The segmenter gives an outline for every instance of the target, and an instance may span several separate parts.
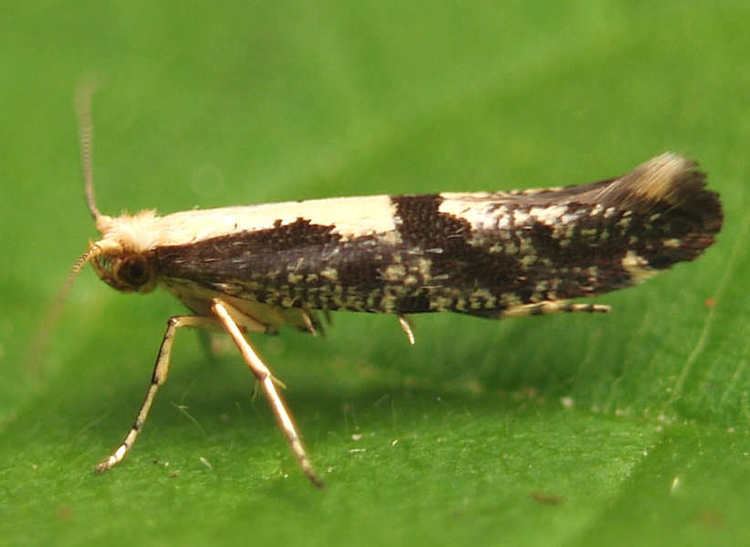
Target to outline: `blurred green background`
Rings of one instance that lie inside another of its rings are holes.
[[[198,545],[206,542],[302,545],[737,545],[750,543],[749,334],[748,172],[750,51],[748,2],[375,2],[36,2],[4,7],[0,27],[2,125],[0,131],[2,253],[0,339],[0,544]],[[726,204],[726,224],[717,245],[696,263],[680,266],[643,286],[600,298],[616,308],[610,316],[563,316],[496,322],[449,315],[416,317],[417,346],[409,348],[393,317],[338,314],[326,340],[289,332],[256,340],[267,359],[288,385],[287,396],[328,489],[317,492],[300,476],[262,400],[252,398],[253,381],[235,352],[208,359],[194,333],[179,333],[170,377],[131,456],[113,472],[95,477],[91,467],[121,440],[142,398],[167,317],[182,309],[164,293],[142,297],[116,294],[87,270],[78,281],[42,358],[34,365],[32,341],[71,264],[95,233],[82,199],[72,95],[77,81],[92,72],[102,83],[95,101],[95,175],[100,209],[109,213],[155,207],[161,211],[354,194],[503,189],[583,182],[617,174],[667,149],[699,159]]]

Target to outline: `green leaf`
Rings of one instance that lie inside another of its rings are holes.
[[[4,267],[0,330],[0,544],[200,545],[214,543],[327,545],[738,545],[750,543],[746,504],[750,496],[750,323],[747,319],[750,221],[745,177],[748,172],[748,3],[615,2],[413,3],[390,2],[158,3],[35,3],[6,8],[0,26],[4,117],[0,148],[4,193],[0,205]],[[585,182],[615,175],[667,149],[698,158],[725,204],[726,222],[717,244],[694,264],[681,265],[644,285],[601,298],[615,308],[609,316],[559,316],[497,322],[450,315],[415,317],[417,344],[411,349],[393,317],[338,314],[325,340],[291,332],[255,340],[274,371],[289,387],[286,394],[326,488],[319,492],[304,482],[262,398],[252,399],[253,380],[235,352],[209,357],[193,332],[178,333],[170,379],[160,392],[143,434],[125,463],[98,477],[92,466],[120,442],[144,394],[167,317],[183,310],[163,292],[145,298],[116,294],[87,271],[78,279],[57,325],[42,322],[69,267],[96,234],[82,201],[72,96],[77,80],[93,71],[102,84],[95,100],[95,174],[99,207],[110,214],[156,207],[162,211],[355,194],[506,189]]]

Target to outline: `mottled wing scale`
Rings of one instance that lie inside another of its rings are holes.
[[[718,195],[705,189],[705,177],[692,162],[672,154],[662,154],[622,177],[584,185],[563,188],[491,193],[449,193],[426,195],[334,199],[219,210],[225,225],[252,225],[254,229],[225,230],[222,235],[184,242],[174,239],[149,251],[160,280],[181,298],[179,286],[189,284],[190,288],[265,305],[269,316],[285,314],[291,323],[304,329],[306,314],[294,315],[282,310],[341,310],[403,314],[451,311],[491,318],[517,314],[519,308],[534,309],[535,304],[595,295],[632,285],[678,262],[692,260],[711,244],[723,221]],[[358,224],[351,219],[358,217],[366,219]],[[273,320],[276,327],[285,321]]]

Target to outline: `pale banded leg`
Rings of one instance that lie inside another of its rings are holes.
[[[536,303],[514,306],[505,310],[500,313],[499,317],[522,317],[534,315],[544,315],[562,312],[573,313],[583,312],[588,313],[608,313],[612,308],[607,305],[587,303],[572,303],[568,301],[562,300],[560,301],[544,301]]]
[[[306,330],[314,336],[323,335],[324,333],[322,325],[317,320],[310,312],[304,309],[301,309],[300,312],[301,313]]]
[[[220,354],[222,348],[214,337],[212,337],[212,333],[203,330],[199,332],[199,341],[208,358],[213,358]],[[272,328],[268,325],[263,323],[243,313],[241,319],[240,326],[244,331],[260,333],[272,333]],[[225,333],[218,324],[214,323],[215,327],[220,330],[220,335]],[[211,321],[216,321],[212,317]]]
[[[192,316],[173,316],[167,322],[167,326],[155,364],[150,385],[136,418],[124,440],[114,453],[96,466],[96,471],[101,472],[108,470],[123,460],[134,443],[145,422],[159,387],[166,381],[169,370],[171,352],[175,334],[178,328],[185,327],[204,328],[217,327],[216,319],[210,317]]]
[[[262,387],[279,425],[286,438],[289,445],[303,472],[316,487],[323,487],[323,482],[316,474],[307,455],[290,413],[277,389],[271,372],[248,341],[243,335],[234,316],[242,316],[240,312],[225,302],[219,299],[214,299],[211,309],[236,344],[248,366]]]
[[[411,323],[405,315],[398,315],[399,325],[406,335],[410,345],[415,345],[415,338],[412,329]]]

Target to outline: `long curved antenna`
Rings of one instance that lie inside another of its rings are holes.
[[[85,196],[90,213],[99,228],[100,222],[107,217],[100,213],[96,205],[93,186],[92,150],[93,144],[93,128],[91,110],[92,97],[96,87],[95,80],[90,77],[80,81],[75,94],[75,103],[78,120],[80,147],[80,158],[85,187]],[[47,311],[38,331],[31,344],[28,365],[32,375],[39,376],[41,358],[48,345],[50,333],[53,327],[59,320],[64,304],[76,278],[86,264],[90,262],[102,253],[101,247],[94,243],[89,246],[88,250],[75,261],[65,282],[58,292],[53,302]]]
[[[92,97],[96,89],[96,82],[92,79],[88,79],[81,82],[77,88],[75,101],[78,120],[81,167],[85,185],[85,194],[88,207],[95,222],[102,216],[96,205],[93,184],[93,168],[92,164],[93,142],[93,128],[91,110]]]
[[[86,252],[77,259],[73,265],[65,282],[56,295],[54,301],[49,307],[31,344],[30,349],[30,357],[28,361],[28,367],[33,376],[38,376],[40,373],[40,365],[43,353],[45,352],[49,343],[49,338],[54,326],[59,320],[66,300],[76,278],[85,265],[101,253],[102,249],[93,243]]]

